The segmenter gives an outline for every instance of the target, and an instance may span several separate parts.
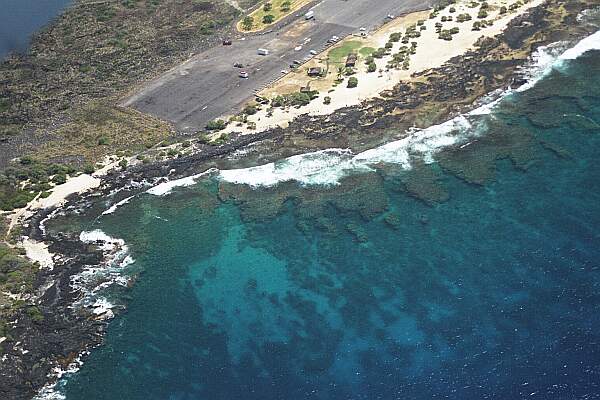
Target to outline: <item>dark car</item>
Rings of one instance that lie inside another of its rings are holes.
[[[223,41],[223,45],[226,46],[232,45],[232,41],[229,39],[224,39]]]
[[[236,62],[235,64],[234,62],[234,67],[237,68],[243,68],[243,64],[238,62]]]

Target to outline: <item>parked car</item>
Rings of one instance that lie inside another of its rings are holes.
[[[222,42],[224,46],[228,46],[233,44],[232,43],[231,39],[224,39],[223,42]]]
[[[235,64],[234,62],[234,67],[237,68],[243,68],[243,64],[238,62],[236,62]]]
[[[239,77],[242,78],[246,79],[250,76],[249,75],[246,71],[242,71],[239,73]]]
[[[310,50],[310,54],[315,55],[316,55],[319,53],[315,50]]]

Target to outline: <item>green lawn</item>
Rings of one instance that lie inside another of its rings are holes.
[[[341,46],[333,48],[328,54],[329,62],[335,64],[344,63],[346,58],[349,54],[358,50],[362,48],[362,42],[358,41],[354,41],[350,40],[351,41],[344,42]]]

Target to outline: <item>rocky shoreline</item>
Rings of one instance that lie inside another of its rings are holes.
[[[413,83],[400,83],[382,98],[365,102],[360,106],[343,109],[332,115],[315,117],[301,116],[284,129],[279,128],[250,135],[234,135],[227,144],[217,145],[198,143],[194,154],[158,163],[133,165],[124,171],[114,171],[107,175],[99,191],[70,199],[66,212],[87,207],[94,201],[134,182],[151,181],[158,182],[166,176],[171,180],[197,174],[211,168],[244,167],[269,162],[293,155],[326,148],[349,148],[356,152],[402,137],[408,128],[415,126],[422,128],[437,124],[476,107],[479,98],[494,91],[518,87],[526,82],[518,71],[529,62],[529,56],[541,46],[560,41],[574,41],[591,33],[592,27],[579,24],[576,19],[580,12],[593,6],[592,1],[571,1],[562,2],[552,1],[511,22],[507,30],[497,38],[482,41],[478,49],[452,60],[442,67],[419,74]],[[28,399],[56,378],[56,368],[66,369],[82,354],[101,343],[108,320],[100,318],[89,310],[71,307],[82,295],[71,288],[71,277],[80,273],[85,266],[103,264],[105,254],[96,243],[83,243],[78,236],[47,234],[40,229],[40,223],[56,210],[50,209],[39,212],[28,220],[23,234],[35,240],[49,243],[49,251],[55,255],[54,269],[40,269],[35,282],[36,304],[44,318],[36,321],[23,309],[19,311],[11,330],[12,338],[5,341],[0,374],[0,397],[12,399]],[[115,202],[132,194],[122,191]],[[245,150],[246,154],[233,158],[238,150]]]

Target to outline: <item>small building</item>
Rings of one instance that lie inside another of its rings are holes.
[[[355,67],[357,61],[357,57],[358,58],[356,53],[350,53],[347,57],[346,61],[345,66],[351,68]]]
[[[323,71],[324,70],[320,67],[312,67],[308,69],[308,76],[313,77],[317,77],[322,75]]]

